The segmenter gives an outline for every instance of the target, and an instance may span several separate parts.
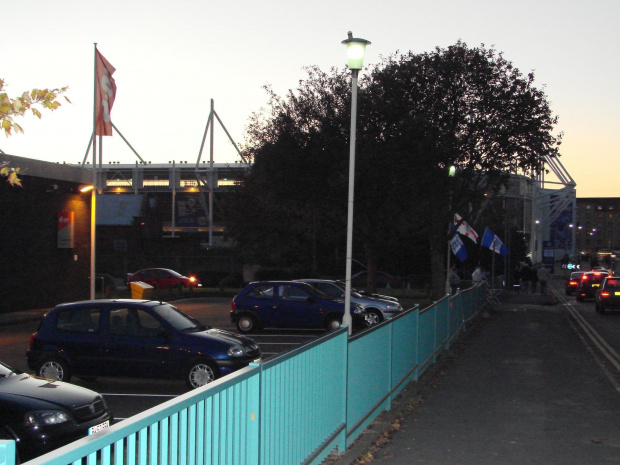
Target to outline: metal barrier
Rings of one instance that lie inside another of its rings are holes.
[[[349,338],[344,326],[309,344],[270,360],[252,365],[204,387],[187,393],[112,426],[105,430],[25,463],[31,465],[203,465],[209,464],[246,465],[320,464],[333,450],[344,451],[382,411],[390,409],[394,397],[412,380],[417,380],[444,349],[448,348],[486,303],[486,286],[478,286],[444,298],[423,310],[415,307],[371,329]],[[13,441],[0,441],[0,465],[15,465],[15,445]]]

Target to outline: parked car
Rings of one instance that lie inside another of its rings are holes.
[[[249,333],[263,327],[301,328],[324,328],[329,330],[339,328],[344,315],[344,302],[334,300],[308,284],[302,282],[284,281],[262,281],[248,284],[233,298],[230,315],[232,322],[236,324],[238,330],[243,333]],[[357,304],[352,304],[350,310],[353,322],[353,327],[366,327],[366,313],[362,307]]]
[[[576,298],[578,301],[582,301],[587,298],[594,298],[604,279],[608,274],[607,272],[597,271],[584,272],[579,281],[576,291]]]
[[[152,286],[156,289],[160,289],[164,290],[169,289],[191,288],[202,287],[202,285],[198,279],[194,276],[185,276],[173,270],[162,268],[151,268],[140,270],[134,273],[128,274],[127,279],[127,283],[138,281],[144,282]]]
[[[351,301],[362,306],[367,313],[366,326],[372,326],[380,322],[390,318],[402,312],[403,308],[398,301],[388,300],[361,294],[358,290],[351,288]],[[304,282],[312,286],[335,300],[344,300],[346,287],[344,282],[331,280],[309,279],[295,280],[298,282]]]
[[[27,356],[28,366],[40,376],[69,382],[72,375],[83,377],[114,376],[183,379],[190,388],[197,388],[246,366],[261,357],[260,347],[251,338],[206,326],[167,302],[120,299],[85,301],[58,305],[45,315],[38,329],[32,336]]]
[[[57,381],[39,378],[14,369],[0,361],[0,439],[15,440],[19,461],[23,462],[31,459],[106,428],[113,422],[113,415],[102,396],[95,392],[85,388]]]
[[[610,309],[620,309],[620,277],[612,276],[607,276],[604,280],[596,294],[595,300],[596,302],[596,311],[603,314]]]
[[[576,291],[580,281],[581,276],[586,272],[580,271],[578,272],[572,272],[568,278],[565,283],[565,295],[573,295]]]

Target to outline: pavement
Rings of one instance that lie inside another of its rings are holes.
[[[501,293],[497,304],[487,308],[459,340],[416,382],[411,382],[395,401],[390,411],[383,412],[343,454],[331,457],[323,463],[334,465],[388,464],[393,465],[430,464],[460,465],[587,464],[620,463],[620,397],[575,332],[564,309],[563,288],[552,295]]]
[[[44,314],[52,308],[46,308],[44,309],[38,309],[5,313],[0,313],[0,326],[5,326],[13,324],[19,324],[31,322],[36,321],[40,321]]]

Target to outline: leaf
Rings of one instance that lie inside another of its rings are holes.
[[[17,171],[13,171],[8,175],[8,179],[7,181],[13,186],[15,186],[16,185],[21,187],[22,186],[21,181],[18,177],[18,175]]]

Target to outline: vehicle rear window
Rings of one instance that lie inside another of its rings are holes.
[[[98,331],[101,311],[97,308],[91,308],[87,309],[81,308],[76,309],[69,309],[60,311],[56,320],[56,328],[63,331],[76,332],[94,332]]]
[[[606,289],[620,289],[620,279],[610,279],[608,278],[605,284]]]

